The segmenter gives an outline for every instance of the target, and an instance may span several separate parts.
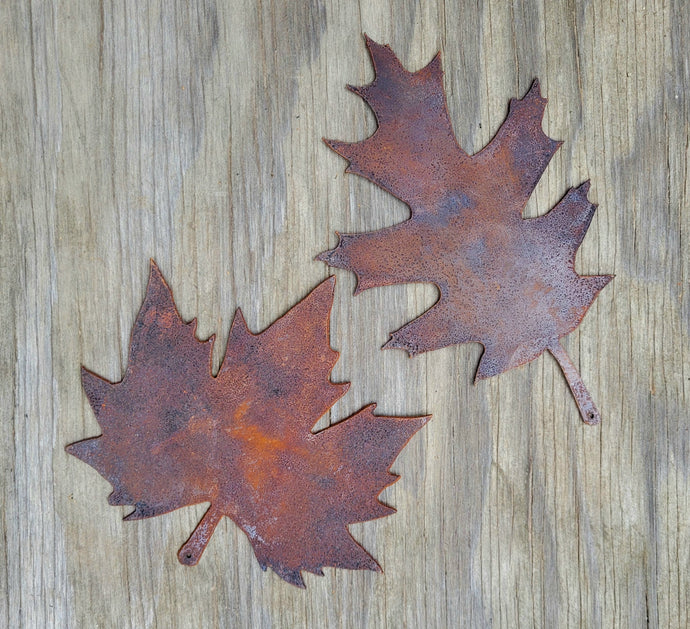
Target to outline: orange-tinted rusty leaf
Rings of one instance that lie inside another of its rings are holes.
[[[597,424],[601,417],[575,368],[558,341],[577,327],[600,290],[613,278],[609,275],[581,276],[574,270],[575,255],[597,207],[588,201],[589,181],[569,191],[547,215],[531,219],[521,218],[525,204],[560,143],[547,137],[541,126],[546,103],[535,80],[524,98],[511,100],[508,116],[488,146],[471,157],[457,145],[446,107],[440,56],[418,72],[407,72],[390,48],[366,39],[377,76],[369,86],[349,88],[371,105],[379,126],[373,135],[362,142],[326,141],[327,145],[349,161],[348,171],[365,177],[408,204],[412,214],[407,221],[379,231],[339,235],[338,247],[317,256],[329,265],[355,272],[358,281],[356,293],[372,287],[413,282],[435,283],[441,298],[427,312],[392,334],[385,348],[405,348],[411,355],[465,342],[480,342],[485,348],[475,377],[485,379],[532,360],[548,350],[558,359],[586,423]]]
[[[399,478],[388,470],[412,435],[429,419],[374,416],[374,404],[316,434],[310,429],[348,389],[349,383],[331,383],[330,373],[339,356],[329,345],[329,322],[335,279],[330,277],[275,323],[259,334],[251,334],[239,309],[232,324],[225,359],[216,377],[211,374],[212,339],[202,342],[195,338],[196,322],[185,323],[178,314],[170,290],[153,261],[146,296],[133,328],[127,369],[121,382],[111,383],[83,368],[82,383],[103,434],[71,445],[66,450],[95,468],[114,486],[108,503],[135,507],[125,520],[155,516],[188,505],[210,501],[210,507],[177,556],[184,565],[196,565],[222,516],[228,516],[247,534],[261,567],[270,567],[284,580],[303,588],[302,570],[322,574],[322,567],[381,570],[376,562],[349,534],[347,525],[388,515],[395,511],[378,500],[380,492]]]

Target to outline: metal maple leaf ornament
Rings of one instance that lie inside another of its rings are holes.
[[[287,582],[304,588],[302,569],[321,575],[323,566],[381,571],[377,562],[351,537],[346,525],[387,516],[396,511],[378,500],[380,492],[399,478],[388,470],[409,439],[429,420],[429,416],[404,418],[373,415],[374,404],[315,434],[310,429],[349,388],[349,383],[332,383],[329,375],[339,356],[329,344],[329,322],[335,279],[330,277],[262,333],[251,334],[239,308],[233,320],[224,361],[216,377],[211,374],[212,339],[202,342],[195,338],[196,320],[186,324],[177,312],[171,292],[156,265],[152,261],[146,297],[133,327],[127,369],[121,382],[111,383],[82,368],[83,387],[104,434],[69,445],[67,451],[95,468],[114,488],[107,501],[112,505],[134,505],[126,520],[153,517],[187,505],[209,502],[211,506],[177,555],[182,564],[196,565],[222,516],[230,517],[247,535],[262,569],[270,567]]]
[[[373,135],[364,141],[351,143],[327,140],[327,145],[350,162],[347,171],[365,177],[409,205],[412,214],[407,221],[382,230],[360,234],[339,234],[338,246],[317,256],[329,265],[355,272],[358,280],[355,294],[374,286],[426,281],[437,285],[441,296],[432,308],[391,335],[384,348],[404,348],[412,355],[459,343],[478,342],[485,347],[475,378],[487,378],[528,362],[548,350],[559,362],[585,422],[596,425],[601,417],[581,377],[558,341],[577,327],[597,295],[613,279],[611,275],[581,276],[574,269],[575,256],[597,207],[588,201],[589,181],[569,191],[547,215],[524,220],[521,214],[541,175],[561,143],[546,136],[540,126],[547,100],[541,96],[537,79],[523,99],[512,99],[508,116],[490,143],[475,155],[468,155],[456,142],[446,105],[440,54],[419,72],[407,72],[389,46],[383,46],[365,37],[376,73],[374,82],[364,87],[347,87],[371,105],[379,126]]]

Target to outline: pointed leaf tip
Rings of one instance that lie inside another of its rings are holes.
[[[371,558],[371,564],[367,566],[368,569],[379,574],[383,574],[383,570],[381,566],[375,559]],[[394,508],[393,513],[397,512]]]
[[[596,296],[600,292],[614,279],[615,275],[594,275],[592,276],[580,276],[581,280],[585,282],[592,293]]]
[[[323,139],[326,146],[349,162],[351,157],[349,150],[352,146],[358,143],[352,143],[341,141],[329,139]]]
[[[532,98],[537,99],[545,103],[549,100],[542,95],[540,82],[538,78],[535,78],[531,84],[529,89],[523,98],[523,100],[528,97]]]
[[[410,347],[405,340],[396,335],[396,333],[393,333],[385,344],[380,348],[383,350],[396,349],[400,349],[406,351],[410,357],[414,357],[418,352],[415,351],[414,348]]]
[[[591,186],[591,182],[588,178],[588,180],[586,180],[577,187],[577,192],[581,194],[581,196],[585,199],[587,199]]]
[[[385,74],[392,69],[395,68],[404,70],[403,66],[398,58],[392,50],[389,44],[380,44],[365,34],[365,42],[373,64],[376,77],[383,73]]]
[[[350,84],[346,85],[346,89],[351,92],[364,99],[367,100],[367,90],[368,86],[357,86]]]
[[[65,449],[67,453],[94,467],[94,464],[101,452],[101,445],[102,437],[98,436],[82,440],[68,445]]]
[[[330,263],[330,258],[334,251],[334,249],[330,250],[329,250],[319,253],[314,259],[315,261],[319,261],[328,264]]]
[[[146,288],[146,298],[141,310],[143,311],[147,306],[147,302],[158,297],[162,305],[166,308],[172,308],[177,312],[174,302],[171,290],[155,261],[151,258],[150,263],[149,276]]]
[[[162,272],[157,264],[153,258],[150,258],[149,273],[149,280],[154,278],[158,279],[163,280]]]
[[[102,407],[109,392],[115,385],[99,376],[82,366],[81,369],[81,380],[84,391],[94,412],[98,417],[101,412]]]
[[[413,419],[417,419],[420,428],[424,426],[430,422],[434,416],[431,414],[428,415],[426,415],[420,416],[416,418],[411,418]]]
[[[253,335],[249,329],[242,311],[240,307],[235,310],[231,326],[231,335],[238,334],[249,335]]]
[[[365,41],[365,45],[369,48],[373,45],[380,45],[366,33],[362,33]]]
[[[332,305],[334,294],[336,280],[335,275],[329,275],[326,279],[321,282],[310,294],[305,297],[305,300],[313,298],[316,301],[326,300],[330,303],[329,310]]]

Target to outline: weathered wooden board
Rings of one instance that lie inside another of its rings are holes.
[[[293,2],[286,0],[73,2],[25,1],[1,3],[0,184],[0,317],[0,459],[4,544],[0,573],[0,625],[11,627],[490,627],[687,627],[690,623],[690,256],[686,250],[690,229],[690,16],[681,0],[566,2],[441,1]],[[371,111],[343,86],[367,82],[373,75],[361,33],[391,44],[409,68],[420,68],[442,49],[449,107],[459,140],[469,152],[484,146],[504,118],[509,98],[523,94],[536,76],[549,99],[544,126],[550,136],[565,140],[525,211],[531,216],[545,211],[571,186],[589,178],[599,210],[578,257],[578,271],[617,274],[566,344],[603,413],[601,427],[584,426],[557,366],[550,357],[473,386],[479,346],[454,347],[410,359],[401,351],[379,352],[389,333],[435,302],[434,288],[410,285],[370,290],[353,299],[354,277],[338,271],[331,344],[342,353],[333,378],[353,381],[350,393],[332,410],[331,422],[376,399],[380,413],[435,414],[394,466],[403,477],[384,497],[400,511],[392,517],[352,528],[382,564],[385,574],[328,570],[324,578],[307,575],[306,592],[261,571],[243,534],[226,519],[196,569],[179,565],[175,553],[203,511],[203,505],[140,522],[122,522],[126,510],[107,506],[108,484],[90,468],[64,453],[64,445],[99,431],[79,382],[79,365],[118,380],[126,363],[129,331],[144,294],[149,257],[155,258],[170,282],[183,317],[199,317],[199,335],[219,334],[215,357],[218,364],[234,309],[241,305],[253,330],[265,327],[329,273],[313,256],[335,243],[334,231],[372,230],[405,219],[405,206],[363,179],[343,175],[345,163],[319,141],[322,136],[359,140],[375,128]]]

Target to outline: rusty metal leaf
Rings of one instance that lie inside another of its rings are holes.
[[[376,561],[349,535],[347,525],[386,516],[395,510],[377,500],[381,491],[399,478],[388,470],[404,445],[430,419],[375,416],[373,403],[352,416],[315,434],[310,429],[349,388],[349,383],[331,383],[330,373],[339,356],[329,345],[329,320],[335,280],[332,276],[262,333],[251,334],[239,308],[234,317],[224,360],[216,377],[210,372],[213,337],[203,342],[196,339],[196,320],[185,324],[177,311],[169,288],[153,260],[146,295],[132,332],[127,369],[122,380],[114,384],[82,368],[83,387],[102,430],[102,435],[69,445],[67,451],[95,468],[114,488],[107,501],[112,505],[134,505],[126,520],[156,516],[187,505],[210,502],[210,507],[177,556],[182,564],[196,565],[222,516],[228,516],[246,533],[262,568],[270,567],[287,582],[304,588],[301,570],[321,574],[324,566],[381,571]]]
[[[469,156],[456,142],[446,106],[440,55],[418,72],[407,72],[390,48],[365,38],[375,69],[375,81],[364,87],[347,87],[371,105],[379,126],[371,138],[352,143],[326,140],[327,145],[350,162],[346,171],[363,176],[405,202],[412,210],[409,220],[385,229],[361,234],[339,234],[339,245],[317,257],[331,266],[355,272],[358,282],[355,294],[372,287],[413,282],[434,283],[440,291],[439,301],[426,312],[394,333],[383,348],[403,348],[412,355],[459,343],[478,342],[485,348],[475,378],[488,378],[530,361],[548,350],[560,364],[586,424],[597,424],[601,417],[581,378],[558,340],[577,328],[592,302],[613,275],[580,276],[574,269],[575,256],[597,207],[588,201],[589,180],[568,192],[547,215],[523,220],[523,208],[560,143],[547,137],[540,126],[547,100],[542,97],[537,79],[522,99],[511,99],[508,116],[490,143],[476,154]]]

